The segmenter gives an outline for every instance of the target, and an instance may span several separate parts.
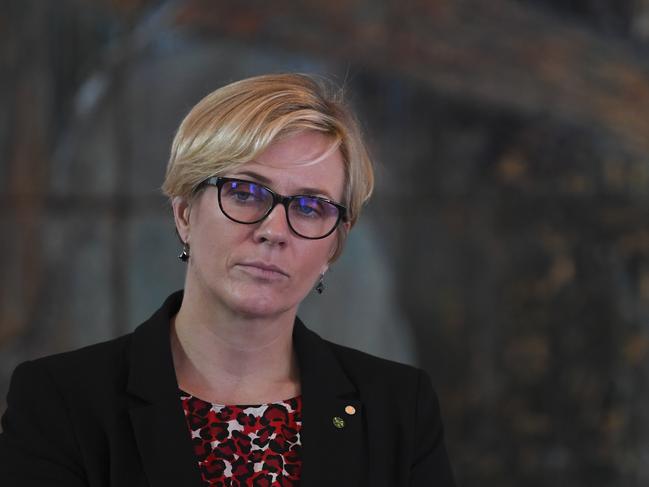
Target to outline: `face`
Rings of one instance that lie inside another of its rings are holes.
[[[277,204],[267,218],[255,224],[236,223],[225,216],[219,208],[217,187],[207,186],[194,200],[190,206],[180,198],[174,200],[174,213],[179,234],[191,246],[186,288],[196,288],[214,304],[227,308],[230,312],[251,317],[271,316],[289,312],[295,313],[300,302],[312,289],[321,273],[327,272],[328,262],[336,248],[337,230],[323,239],[309,240],[296,235],[288,225],[284,206]],[[331,139],[316,132],[302,132],[274,143],[256,159],[223,176],[245,179],[261,183],[282,195],[311,194],[342,202],[345,175],[342,157],[339,150],[327,152],[331,145]]]

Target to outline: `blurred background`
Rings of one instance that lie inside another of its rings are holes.
[[[378,166],[377,193],[350,237],[343,259],[328,273],[325,294],[308,298],[299,314],[323,336],[372,353],[421,366],[431,374],[441,400],[449,450],[459,484],[466,486],[649,486],[649,20],[649,0],[312,0],[304,1],[4,0],[0,22],[0,393],[0,412],[12,370],[21,361],[81,346],[129,332],[152,313],[169,293],[182,286],[184,270],[168,204],[159,191],[173,134],[184,114],[204,95],[230,81],[267,72],[296,71],[321,74],[344,87],[363,124]]]

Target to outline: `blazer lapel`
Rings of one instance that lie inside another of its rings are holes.
[[[179,309],[182,298],[182,291],[171,295],[157,312],[146,322],[136,329],[133,335],[130,360],[131,365],[128,381],[128,390],[133,396],[130,401],[130,417],[146,477],[151,487],[175,485],[186,487],[204,487],[197,465],[190,437],[186,425],[178,390],[171,352],[169,334],[169,320]]]
[[[300,320],[296,319],[293,337],[300,368],[303,404],[301,437],[302,443],[302,472],[300,486],[305,487],[321,487],[334,485],[340,487],[366,485],[368,468],[364,413],[358,390],[348,378],[327,342],[305,327]]]

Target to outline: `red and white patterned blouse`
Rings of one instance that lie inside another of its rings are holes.
[[[210,403],[180,390],[181,400],[200,472],[206,485],[222,487],[299,487],[301,469],[300,440],[302,401],[301,396],[277,403],[254,405],[222,405]]]

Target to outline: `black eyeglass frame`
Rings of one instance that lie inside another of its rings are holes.
[[[206,185],[218,187],[218,201],[220,209],[225,216],[236,223],[245,224],[255,224],[264,220],[274,209],[277,204],[281,204],[284,206],[287,223],[290,229],[297,235],[305,239],[314,240],[325,238],[333,233],[337,228],[341,221],[347,222],[347,208],[332,200],[323,197],[305,194],[288,196],[279,194],[262,184],[257,182],[243,179],[217,176],[213,176],[204,180],[195,188],[194,193],[198,191]],[[241,221],[234,218],[227,213],[223,208],[221,200],[221,187],[228,182],[236,182],[256,185],[262,188],[270,194],[273,199],[272,204],[266,212],[258,219],[251,222]],[[338,217],[336,222],[326,234],[318,237],[309,237],[302,234],[295,230],[291,223],[289,216],[289,206],[291,202],[299,198],[310,198],[325,202],[332,205],[338,209]]]

